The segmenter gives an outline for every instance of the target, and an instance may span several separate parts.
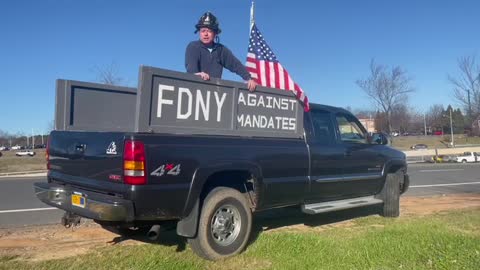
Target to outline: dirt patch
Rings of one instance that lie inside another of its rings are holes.
[[[418,215],[422,216],[445,211],[469,208],[474,207],[480,207],[480,194],[458,194],[454,195],[443,195],[428,197],[401,197],[401,215],[404,216],[414,215]]]
[[[18,256],[18,259],[25,260],[38,261],[65,258],[87,253],[99,248],[114,245],[137,245],[144,244],[144,241],[122,238],[118,235],[105,230],[96,224],[88,222],[77,228],[73,229],[66,229],[60,225],[40,226],[22,228],[0,229],[0,256]],[[452,195],[429,197],[403,197],[401,200],[401,206],[402,216],[422,216],[444,211],[454,210],[475,207],[480,207],[480,194],[468,194],[466,195]],[[303,224],[293,224],[289,226],[284,226],[281,228],[295,231],[299,230],[303,231],[308,230],[325,230],[333,226],[338,227],[347,227],[351,226],[351,221],[347,220],[345,221],[333,222],[329,224],[319,224],[322,226],[307,226]]]
[[[19,258],[34,261],[57,259],[84,254],[97,248],[113,245],[130,245],[141,244],[141,242],[130,239],[123,239],[118,235],[102,229],[99,225],[90,222],[79,227],[72,229],[67,229],[60,225],[39,226],[17,229],[6,229],[0,230],[0,256],[19,256]]]

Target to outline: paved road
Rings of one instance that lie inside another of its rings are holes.
[[[38,177],[12,178],[0,178],[0,227],[23,226],[37,224],[58,224],[63,212],[52,208],[36,199],[32,186],[34,182],[46,181],[45,177]],[[480,164],[452,164],[438,165],[440,164],[421,165],[413,164],[409,166],[409,172],[411,179],[411,187],[405,196],[424,196],[454,193],[475,193],[480,194]]]

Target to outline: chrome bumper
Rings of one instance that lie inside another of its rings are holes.
[[[35,183],[34,185],[36,196],[43,202],[47,204],[76,214],[80,216],[92,219],[104,221],[134,221],[134,208],[132,202],[121,198],[96,192],[88,191],[76,188],[52,184],[50,183]],[[74,193],[81,193],[86,199],[85,207],[79,207],[71,204],[71,195]]]

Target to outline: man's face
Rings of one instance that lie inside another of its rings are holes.
[[[201,28],[199,32],[199,37],[201,42],[204,44],[208,45],[213,43],[215,36],[215,32],[212,30],[208,28]]]

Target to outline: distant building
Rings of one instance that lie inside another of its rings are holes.
[[[371,118],[359,118],[359,120],[361,123],[365,128],[368,132],[376,132],[375,125],[375,119]]]

